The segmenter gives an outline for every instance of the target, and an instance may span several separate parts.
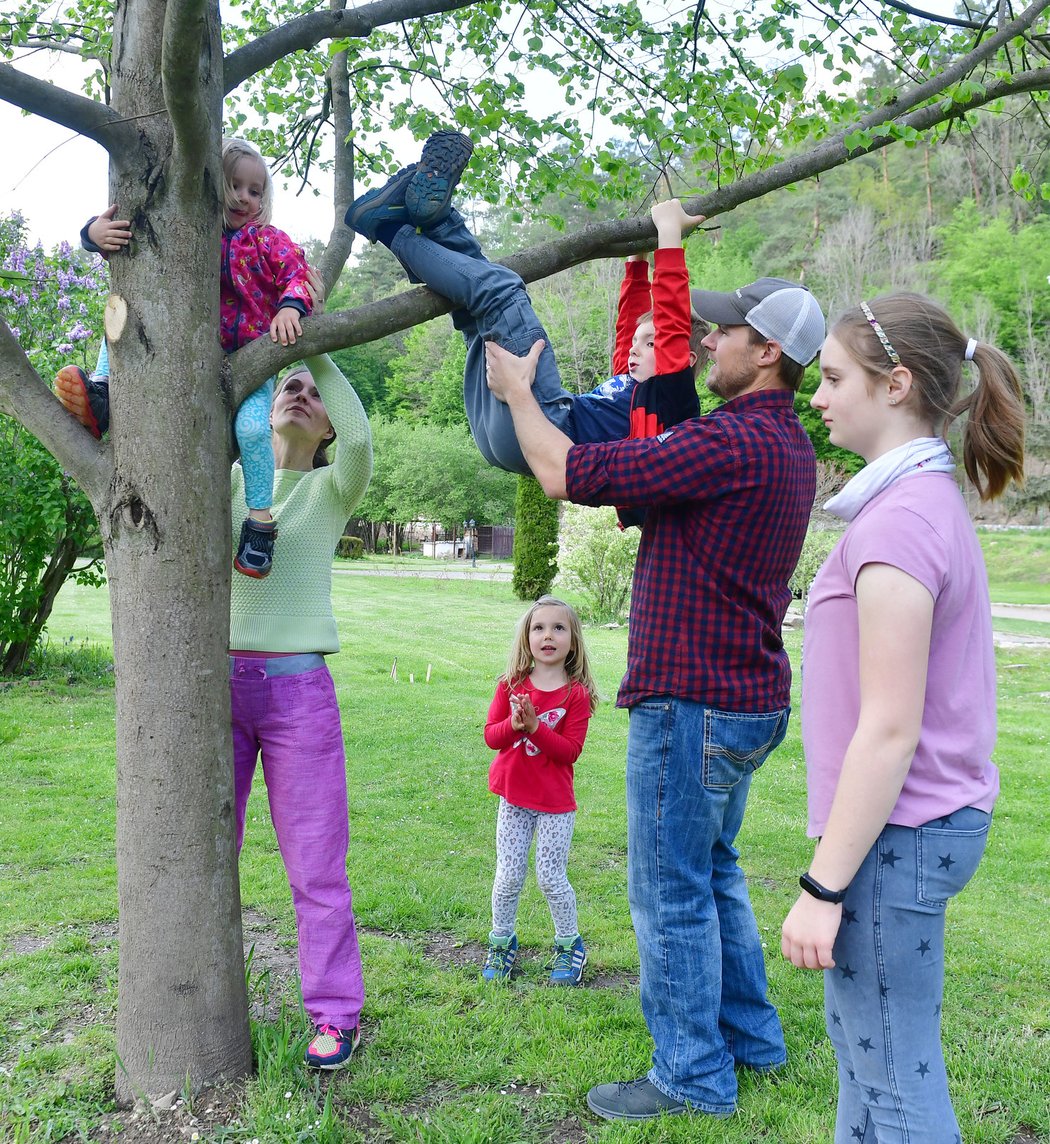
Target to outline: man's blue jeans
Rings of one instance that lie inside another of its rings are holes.
[[[766,997],[767,984],[761,942],[734,843],[743,819],[751,777],[785,735],[789,710],[757,714],[721,711],[695,702],[660,695],[631,708],[627,756],[628,892],[639,951],[642,1011],[655,1044],[649,1079],[662,1093],[712,1115],[728,1115],[736,1109],[735,1065],[767,1071],[786,1062],[786,1049],[779,1018]]]

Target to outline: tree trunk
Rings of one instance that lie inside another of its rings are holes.
[[[110,581],[116,675],[117,749],[117,858],[120,913],[116,1089],[121,1102],[248,1074],[251,1064],[235,847],[227,646],[230,574],[229,413],[221,385],[222,359],[218,338],[221,57],[214,9],[196,24],[176,0],[128,0],[118,8],[114,31],[113,107],[137,125],[138,146],[111,151],[111,198],[132,221],[136,239],[132,256],[111,258],[113,287],[105,321],[111,356],[113,479],[97,508]],[[186,95],[198,106],[178,107],[178,63],[161,56],[161,35],[167,44],[184,41],[196,82]],[[197,144],[184,126],[199,111]]]

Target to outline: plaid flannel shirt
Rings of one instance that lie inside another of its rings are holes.
[[[581,504],[648,508],[633,580],[627,669],[616,704],[629,708],[649,696],[670,695],[733,711],[762,712],[790,706],[790,666],[779,633],[791,595],[788,583],[801,549],[815,493],[815,451],[794,411],[792,392],[768,390],[739,396],[706,416],[689,419],[656,438],[572,446],[567,459],[567,498]]]

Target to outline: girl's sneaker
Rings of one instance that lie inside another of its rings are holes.
[[[419,163],[404,193],[404,206],[409,223],[423,229],[433,228],[448,216],[454,191],[473,151],[473,144],[467,136],[454,131],[439,131],[429,137],[424,145]]]
[[[587,953],[581,937],[578,933],[573,939],[563,940],[555,939],[553,956],[549,964],[551,970],[549,981],[550,985],[579,986],[582,981],[582,973],[587,961]]]
[[[335,1070],[346,1066],[360,1041],[359,1025],[349,1029],[340,1029],[331,1025],[323,1024],[316,1027],[316,1034],[306,1049],[305,1062],[308,1066],[324,1070]]]
[[[234,568],[240,573],[255,578],[264,578],[270,573],[272,566],[274,544],[277,534],[276,522],[261,522],[249,517],[243,522],[237,552],[234,559]]]
[[[107,431],[109,423],[109,379],[88,378],[82,369],[76,366],[65,366],[56,375],[54,385],[56,395],[63,406],[70,413],[98,439]]]
[[[516,960],[518,949],[518,940],[515,933],[505,938],[489,933],[489,948],[482,971],[482,978],[487,981],[504,981],[510,978]]]

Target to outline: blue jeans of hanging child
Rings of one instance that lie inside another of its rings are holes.
[[[959,1129],[949,1096],[940,1036],[940,1020],[944,978],[944,936],[947,901],[966,885],[979,864],[988,836],[991,815],[970,806],[916,828],[892,825],[885,827],[852,881],[843,906],[843,918],[833,951],[836,967],[825,972],[826,1024],[838,1060],[839,1088],[835,1144],[960,1144]]]
[[[457,211],[453,210],[445,220],[432,229],[421,233],[409,226],[400,227],[388,245],[414,281],[422,282],[454,303],[453,322],[466,341],[467,355],[464,376],[464,399],[468,420],[477,446],[489,463],[512,472],[530,474],[519,446],[508,407],[492,394],[487,386],[484,342],[490,339],[517,356],[525,356],[536,340],[548,341],[538,363],[532,391],[545,416],[575,442],[623,439],[628,434],[630,401],[635,382],[627,375],[609,380],[590,393],[576,396],[565,389],[544,328],[532,307],[522,279],[509,268],[489,261]]]
[[[762,945],[734,843],[741,825],[753,774],[785,736],[789,712],[747,713],[722,711],[691,701],[666,696],[650,698],[631,708],[627,754],[628,894],[639,950],[643,1014],[655,1044],[649,1080],[666,1095],[716,1117],[735,1112],[737,1094],[736,1065],[767,1071],[786,1062],[786,1046],[777,1012],[766,996],[767,985]]]

